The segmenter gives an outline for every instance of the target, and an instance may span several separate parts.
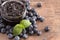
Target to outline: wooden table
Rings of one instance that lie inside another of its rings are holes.
[[[60,40],[60,0],[31,0],[31,7],[35,8],[36,12],[40,15],[44,17],[45,17],[45,21],[43,23],[39,22],[37,22],[38,26],[38,30],[42,30],[42,32],[45,26],[49,26],[50,28],[50,32],[47,33],[43,32],[41,36],[29,36],[29,38],[25,40],[44,40],[42,39],[51,40]],[[7,36],[5,35],[7,34],[0,34],[0,40],[9,40]],[[38,2],[41,2],[42,6],[41,8],[37,8],[36,5]],[[21,39],[24,40],[26,39]]]

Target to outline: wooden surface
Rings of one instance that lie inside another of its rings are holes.
[[[31,6],[36,9],[37,13],[42,16],[45,17],[45,21],[43,23],[39,22],[37,22],[38,26],[38,30],[42,30],[43,31],[44,27],[48,25],[50,28],[50,32],[46,33],[44,31],[41,36],[29,36],[29,38],[25,40],[44,40],[42,39],[51,40],[60,40],[60,0],[31,0]],[[6,35],[7,34],[0,34],[0,40],[9,40]],[[37,8],[36,5],[37,2],[41,2],[42,6],[41,8]],[[21,39],[24,40],[26,39]]]

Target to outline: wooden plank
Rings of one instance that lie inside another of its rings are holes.
[[[29,36],[29,38],[25,40],[42,40],[46,38],[46,40],[60,40],[60,0],[31,0],[31,7],[35,8],[36,12],[40,15],[44,17],[45,17],[45,21],[43,23],[39,22],[37,22],[38,26],[38,30],[43,30],[44,28],[44,27],[48,25],[50,28],[51,29],[50,32],[46,33],[44,31],[42,35],[38,37],[39,36]],[[9,40],[5,34],[0,34],[0,40]],[[37,2],[41,2],[42,6],[41,8],[37,8],[36,6]],[[23,40],[23,39],[22,38],[22,40]]]

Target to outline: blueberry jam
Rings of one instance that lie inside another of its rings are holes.
[[[22,2],[10,1],[6,1],[4,2],[3,2],[1,6],[2,8],[1,7],[2,10],[1,15],[3,19],[9,22],[15,22],[20,21],[23,17],[24,19],[24,17],[26,14],[26,12],[24,4]]]

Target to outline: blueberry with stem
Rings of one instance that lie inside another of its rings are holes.
[[[44,29],[45,32],[49,32],[49,30],[50,30],[48,26],[47,25]]]
[[[20,37],[19,36],[15,36],[14,40],[20,40]]]
[[[28,38],[28,36],[29,35],[25,34],[24,33],[23,38],[27,39],[25,38]]]
[[[11,39],[13,38],[13,34],[8,34],[8,38]]]
[[[44,17],[40,16],[38,16],[37,19],[38,20],[41,22],[45,21],[44,20]]]
[[[5,27],[4,29],[3,27],[1,30],[1,34],[2,32],[4,34],[6,31]]]

